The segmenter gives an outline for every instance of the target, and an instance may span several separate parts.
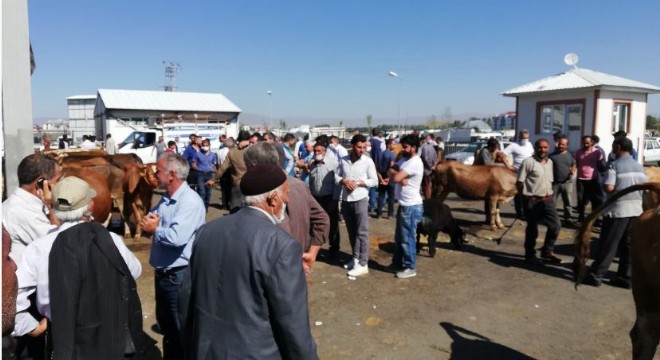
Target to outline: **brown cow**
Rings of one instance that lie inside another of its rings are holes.
[[[62,177],[71,176],[76,176],[87,182],[91,188],[95,190],[97,194],[94,199],[94,203],[92,215],[98,223],[105,223],[109,219],[112,203],[111,195],[106,183],[105,179],[100,173],[89,168],[80,168],[68,167],[62,169]]]
[[[501,166],[475,165],[467,165],[454,161],[437,163],[433,173],[434,196],[444,202],[449,193],[455,193],[463,199],[474,200],[486,199],[490,212],[490,225],[493,230],[504,227],[499,212],[499,205],[513,197],[516,192],[516,174]]]
[[[654,357],[660,338],[660,235],[660,206],[653,209],[646,210],[632,227],[631,236],[632,289],[636,310],[636,321],[630,333],[633,349],[633,359],[646,359],[650,360]],[[613,195],[601,206],[588,216],[576,236],[575,244],[574,275],[576,288],[584,279],[586,275],[586,262],[589,257],[589,252],[592,228],[595,221],[608,206],[619,198],[631,192],[645,190],[660,194],[660,183],[656,182],[635,185],[622,190]]]
[[[644,210],[652,209],[660,205],[660,197],[658,193],[654,192],[646,192],[643,196],[643,206]],[[649,182],[660,182],[660,167],[646,167],[644,168],[648,183]]]
[[[128,164],[124,166],[123,194],[124,193],[122,216],[126,222],[134,215],[136,227],[134,240],[138,240],[141,236],[142,231],[139,224],[141,219],[151,208],[152,198],[154,189],[158,186],[158,181],[156,175],[156,163],[150,163],[145,165],[137,164]],[[130,237],[130,230],[127,225],[125,228],[125,238]]]

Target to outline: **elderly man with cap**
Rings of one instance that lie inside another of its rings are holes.
[[[277,225],[285,217],[289,186],[286,175],[279,166],[271,164],[258,164],[249,168],[242,178],[240,188],[248,205],[232,215],[219,218],[200,228],[193,251],[189,269],[181,290],[181,317],[183,328],[183,337],[188,359],[226,358],[245,359],[318,359],[315,343],[310,332],[306,281],[300,261],[302,254],[301,245]]]
[[[75,177],[67,177],[59,180],[52,192],[53,212],[62,223],[57,229],[27,245],[16,272],[18,280],[17,314],[13,335],[41,336],[47,328],[47,319],[52,321],[56,340],[53,345],[58,358],[75,359],[82,355],[69,352],[74,347],[73,338],[69,338],[77,325],[82,327],[86,320],[90,323],[109,319],[129,319],[128,307],[124,313],[113,313],[107,317],[98,315],[117,308],[108,306],[122,302],[122,294],[114,292],[118,273],[98,269],[108,270],[109,266],[101,267],[101,259],[121,267],[117,271],[124,275],[129,275],[132,287],[126,282],[126,294],[136,295],[134,280],[141,275],[141,263],[125,245],[122,238],[99,225],[90,223],[96,192],[82,179]],[[118,343],[108,344],[106,339],[99,337],[85,338],[89,341],[99,341],[94,344],[81,342],[80,337],[75,345],[92,346],[105,345],[104,351],[112,352],[115,347],[124,351],[123,341],[127,339],[123,324],[101,322],[98,334],[117,334]],[[43,318],[37,318],[28,311],[30,304],[29,296],[36,292],[36,308]],[[78,291],[87,288],[76,282],[83,275],[95,277],[86,285],[94,287],[93,291]],[[96,300],[102,298],[105,306],[97,307]],[[73,304],[89,304],[91,308],[77,307]],[[58,275],[49,277],[49,272]],[[96,353],[94,358],[103,357]],[[64,345],[64,340],[72,340]],[[83,294],[90,296],[82,299]],[[58,306],[65,303],[69,306]],[[139,317],[141,328],[141,313]]]
[[[153,239],[149,261],[155,270],[155,286],[156,316],[163,338],[163,360],[176,360],[183,359],[183,350],[180,337],[180,323],[177,315],[178,310],[179,287],[187,270],[194,240],[199,227],[204,224],[206,211],[202,199],[186,183],[189,168],[186,161],[180,154],[164,154],[157,163],[157,175],[160,187],[167,191],[153,210],[140,221],[143,231],[153,233]]]
[[[229,152],[220,166],[214,179],[208,181],[206,185],[211,186],[223,176],[228,170],[233,169],[232,174],[232,180],[231,199],[229,204],[231,213],[234,213],[243,206],[243,198],[239,187],[241,179],[247,169],[245,164],[243,151],[250,145],[250,136],[249,131],[241,130],[236,141],[237,145],[229,150]]]

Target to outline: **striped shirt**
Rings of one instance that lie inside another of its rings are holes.
[[[630,186],[646,182],[647,180],[643,167],[628,154],[616,160],[610,164],[606,177],[605,185],[615,185],[615,191],[619,191]],[[604,212],[604,216],[608,217],[619,218],[634,217],[638,216],[643,212],[642,205],[642,192],[638,191],[626,195],[620,198],[608,207]]]

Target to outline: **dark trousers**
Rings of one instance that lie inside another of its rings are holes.
[[[517,219],[518,218],[522,218],[525,214],[524,206],[523,202],[523,198],[522,194],[516,193],[514,196],[514,206]],[[488,209],[487,214],[490,213]]]
[[[562,183],[553,183],[552,187],[553,191],[554,197],[555,202],[561,197],[563,205],[564,220],[566,221],[571,220],[572,214],[573,203],[572,202],[573,182],[569,181]]]
[[[184,355],[181,339],[181,328],[178,316],[179,290],[185,274],[187,267],[181,267],[181,268],[164,272],[156,270],[155,277],[156,318],[163,336],[163,360],[175,360],[184,359]]]
[[[212,189],[212,187],[206,185],[206,182],[213,178],[213,172],[197,172],[197,192],[202,199],[204,203],[207,213],[209,207]]]
[[[524,244],[526,257],[535,256],[536,250],[536,242],[538,235],[538,224],[546,225],[547,229],[544,244],[542,248],[542,252],[552,252],[560,230],[560,223],[554,200],[551,196],[539,199],[531,197],[523,196],[523,203],[527,222],[527,226],[525,232],[525,242]]]
[[[395,201],[395,183],[389,183],[386,185],[378,185],[378,206],[375,214],[379,217],[381,216],[386,200],[388,204],[388,209],[387,213],[388,217],[393,217],[394,213]]]
[[[598,249],[596,253],[595,259],[591,266],[590,271],[594,279],[600,282],[608,270],[610,265],[619,252],[619,264],[617,273],[619,277],[624,280],[630,281],[631,275],[630,241],[629,232],[631,225],[636,217],[616,218],[604,217],[602,224],[601,234],[598,243]]]
[[[604,203],[605,199],[603,195],[604,193],[601,185],[599,179],[585,180],[581,180],[577,179],[577,197],[578,205],[577,203],[578,218],[581,222],[585,216],[585,209],[587,202],[591,202],[592,211]]]
[[[189,186],[194,189],[196,190],[197,186],[197,171],[191,168],[189,171],[189,173],[186,180]]]
[[[222,208],[226,209],[230,209],[231,196],[232,182],[231,175],[231,171],[226,171],[220,179],[220,185],[222,193],[221,192],[222,198]]]
[[[325,196],[313,196],[316,200],[326,212],[328,214],[330,222],[329,235],[329,241],[330,251],[334,252],[338,252],[340,247],[339,219],[338,201],[333,199],[333,195],[329,195]]]

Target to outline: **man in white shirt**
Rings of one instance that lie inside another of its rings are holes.
[[[55,186],[61,175],[61,171],[55,160],[47,156],[37,153],[25,157],[18,166],[17,171],[19,185],[2,205],[2,222],[11,238],[11,248],[10,257],[18,264],[27,245],[36,239],[45,235],[59,223],[51,209],[51,187]]]
[[[528,158],[534,155],[534,147],[529,141],[529,135],[528,130],[524,129],[519,132],[518,141],[517,143],[512,143],[504,149],[504,152],[507,156],[512,157],[512,165],[516,172],[518,171],[523,161]],[[516,194],[514,197],[514,203],[516,215],[517,218],[524,219],[523,203],[521,194]]]
[[[12,335],[19,336],[28,334],[33,337],[40,336],[47,328],[47,319],[51,318],[49,282],[49,255],[54,242],[60,233],[80,223],[90,221],[93,207],[93,198],[97,193],[83,180],[76,177],[67,177],[60,180],[52,191],[53,203],[53,213],[62,223],[59,227],[28,245],[18,265],[16,273],[18,281],[17,311],[15,325]],[[109,234],[135,280],[141,275],[141,265],[139,261],[124,244],[123,239],[114,233]],[[36,291],[36,308],[43,318],[37,319],[28,311],[30,304],[29,296]]]
[[[392,268],[402,269],[396,273],[396,278],[408,278],[416,276],[416,229],[423,216],[423,201],[420,191],[424,170],[424,164],[417,152],[419,148],[419,138],[411,134],[401,138],[403,161],[400,166],[394,166],[388,173],[392,181],[396,183],[395,196],[399,203],[395,234],[395,248],[392,260]]]
[[[80,147],[81,149],[92,150],[97,148],[95,144],[91,141],[89,136],[87,135],[83,135],[83,141],[80,145]]]
[[[334,135],[330,137],[330,143],[328,147],[336,157],[337,161],[337,163],[340,163],[342,158],[346,156],[348,156],[348,152],[346,148],[340,144],[340,140],[336,135],[335,137]]]
[[[117,146],[115,141],[116,140],[112,139],[112,135],[108,133],[106,136],[105,149],[107,154],[110,155],[115,155],[117,150]]]
[[[378,179],[375,165],[371,158],[366,155],[367,141],[365,135],[357,134],[351,139],[352,149],[351,154],[342,158],[335,174],[335,183],[342,186],[342,210],[353,252],[353,260],[344,266],[348,269],[348,276],[360,276],[368,273],[369,240],[368,235],[368,202],[369,188],[377,186]]]

